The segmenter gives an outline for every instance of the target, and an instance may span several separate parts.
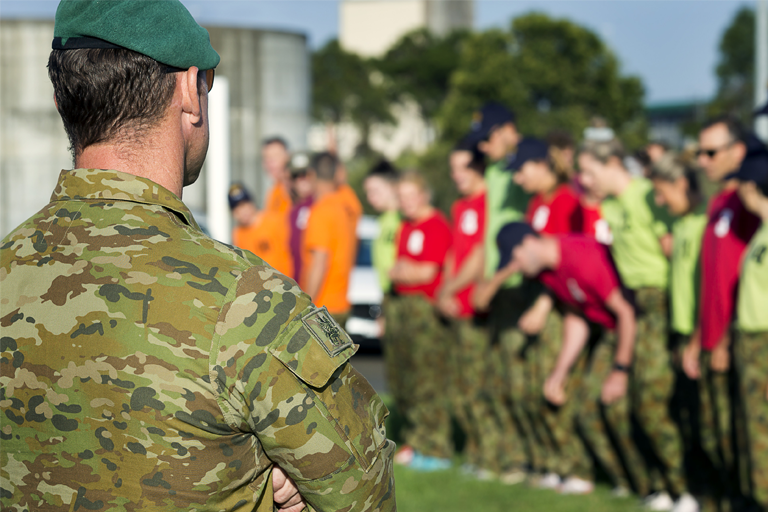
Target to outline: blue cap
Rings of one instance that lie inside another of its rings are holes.
[[[489,102],[484,105],[478,110],[474,112],[471,123],[469,136],[472,143],[476,144],[488,138],[493,130],[507,123],[515,123],[515,114],[502,104],[494,102]]]
[[[239,203],[246,201],[252,201],[251,197],[243,185],[239,183],[234,183],[229,190],[228,198],[230,209],[234,209]]]
[[[510,161],[506,169],[520,169],[527,161],[536,160],[542,160],[547,159],[549,152],[549,146],[545,141],[534,138],[525,138],[518,144],[514,160]]]
[[[733,178],[743,182],[754,182],[758,188],[762,191],[764,195],[768,196],[768,150],[764,147],[748,152],[741,165],[738,171],[733,174]]]
[[[510,262],[512,258],[512,252],[514,248],[521,244],[525,236],[530,235],[539,236],[529,224],[521,222],[512,222],[503,226],[497,235],[496,240],[500,255],[499,269],[506,267]]]

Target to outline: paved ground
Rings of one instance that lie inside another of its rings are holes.
[[[386,383],[383,360],[381,355],[357,354],[351,360],[353,365],[359,372],[363,374],[373,387],[379,393],[387,393]]]

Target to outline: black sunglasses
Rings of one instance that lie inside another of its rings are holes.
[[[734,142],[729,142],[729,143],[719,148],[713,149],[700,149],[696,151],[696,156],[699,157],[705,155],[710,159],[714,158],[717,153],[725,149],[726,149],[734,144]]]

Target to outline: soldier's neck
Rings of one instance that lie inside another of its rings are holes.
[[[183,186],[184,162],[183,144],[176,144],[158,133],[159,137],[146,137],[139,143],[130,145],[119,143],[102,143],[89,146],[76,156],[75,163],[75,168],[112,169],[148,179],[164,187],[181,198]]]

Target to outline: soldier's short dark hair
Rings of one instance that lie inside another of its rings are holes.
[[[723,124],[726,128],[731,139],[731,142],[736,142],[738,141],[745,142],[748,134],[740,120],[732,114],[725,114],[708,119],[702,126],[701,131],[705,130],[719,124]]]
[[[287,141],[283,138],[279,136],[273,136],[264,139],[262,143],[262,148],[272,144],[278,144],[282,146],[286,150],[288,150],[288,145]]]
[[[396,167],[391,162],[386,159],[381,159],[370,169],[366,177],[379,177],[392,184],[396,184],[400,177],[400,173]]]
[[[310,168],[314,170],[318,179],[325,181],[334,181],[338,165],[338,160],[335,155],[329,152],[320,152],[313,156]]]
[[[48,73],[53,86],[56,103],[71,145],[70,149],[74,157],[93,144],[108,142],[131,141],[141,130],[153,127],[162,119],[172,99],[176,82],[175,75],[168,71],[179,71],[175,68],[170,68],[146,56],[127,49],[78,49],[74,50],[52,50],[48,64]]]

